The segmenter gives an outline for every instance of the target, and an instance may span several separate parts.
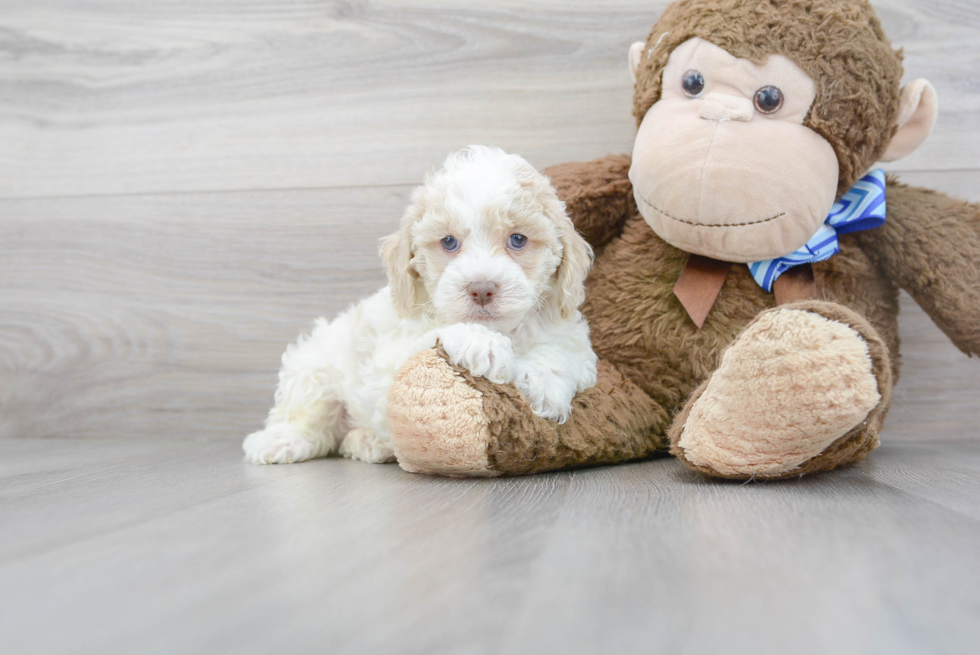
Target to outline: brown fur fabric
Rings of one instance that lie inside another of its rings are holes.
[[[577,217],[576,229],[595,248],[601,247],[620,233],[623,223],[629,215],[632,201],[631,185],[627,177],[631,161],[630,157],[625,155],[618,156],[614,155],[589,163],[574,162],[556,165],[547,170],[560,198],[565,202],[569,213]]]
[[[855,233],[855,240],[884,273],[907,291],[960,350],[968,354],[980,353],[980,246],[977,236],[980,232],[980,212],[975,205],[925,189],[909,187],[890,179],[887,191],[888,221],[882,226],[870,231]]]
[[[667,448],[665,433],[670,418],[668,413],[606,362],[600,362],[598,385],[576,396],[574,410],[566,423],[560,425],[534,415],[520,392],[513,385],[497,386],[481,378],[475,378],[463,369],[456,368],[457,373],[469,381],[472,386],[483,393],[485,413],[490,422],[489,462],[493,469],[508,475],[526,474],[572,467],[612,463],[642,458]]]
[[[761,312],[776,305],[773,295],[762,290],[752,279],[745,265],[734,265],[702,330],[695,326],[672,291],[688,254],[667,244],[652,231],[639,214],[630,192],[627,198],[630,209],[621,235],[607,244],[589,276],[583,311],[589,321],[593,346],[600,358],[608,361],[668,411],[677,411],[689,394],[717,368],[722,351],[745,326]],[[812,267],[821,299],[843,304],[869,320],[891,352],[892,375],[897,380],[899,365],[897,324],[898,290],[848,234],[841,238],[841,253]],[[547,172],[556,181],[560,172],[550,168]],[[575,193],[588,196],[587,189],[580,186]],[[579,215],[572,210],[572,219],[578,225]],[[600,160],[595,165],[605,170],[607,165]]]
[[[769,54],[783,54],[793,61],[817,83],[817,97],[804,123],[826,139],[834,149],[840,164],[838,197],[847,191],[883,153],[895,129],[892,124],[898,108],[899,88],[902,75],[901,53],[893,50],[871,5],[863,0],[828,2],[824,0],[678,0],[667,7],[651,32],[637,74],[634,99],[634,114],[639,125],[649,108],[660,98],[661,74],[671,51],[685,41],[698,36],[741,58],[763,65]]]

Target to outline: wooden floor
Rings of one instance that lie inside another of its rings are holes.
[[[255,467],[240,461],[237,443],[217,440],[13,440],[0,461],[0,628],[4,654],[19,653],[676,653],[976,653],[980,625],[980,441],[884,444],[871,460],[845,471],[782,483],[744,485],[706,481],[670,460],[503,480],[450,480],[410,475],[396,467],[331,459],[290,466]]]
[[[908,297],[902,296],[903,373],[879,450],[864,464],[831,474],[773,485],[708,483],[669,460],[509,480],[447,480],[408,475],[397,468],[332,460],[287,467],[249,467],[241,461],[240,438],[259,426],[271,400],[281,350],[318,315],[330,315],[384,283],[376,239],[392,231],[414,185],[449,152],[469,143],[492,143],[524,155],[537,167],[629,151],[635,129],[625,51],[646,36],[665,0],[392,1],[272,0],[0,0],[0,653],[558,653],[975,653],[980,642],[980,365],[958,352]],[[933,135],[917,153],[886,167],[907,181],[980,202],[980,4],[973,0],[875,0],[884,27],[905,55],[906,80],[925,76],[937,87],[942,112]]]

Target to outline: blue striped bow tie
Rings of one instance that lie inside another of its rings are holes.
[[[768,292],[772,292],[773,284],[780,275],[793,266],[827,260],[839,252],[838,235],[875,228],[883,224],[886,219],[885,188],[885,174],[883,169],[875,169],[863,177],[835,204],[825,222],[805,245],[789,255],[748,264],[750,272],[757,283]]]

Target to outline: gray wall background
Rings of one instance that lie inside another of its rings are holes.
[[[362,2],[223,0],[41,0],[0,2],[0,438],[71,438],[238,439],[259,425],[271,401],[280,352],[317,315],[329,315],[385,283],[376,251],[377,239],[393,229],[413,186],[450,151],[470,143],[491,143],[522,154],[538,167],[630,150],[634,129],[626,54],[629,43],[644,38],[666,2],[640,0],[493,2],[438,1]],[[933,137],[915,155],[887,167],[907,180],[980,202],[980,4],[973,0],[880,0],[874,3],[894,43],[905,48],[906,78],[928,77],[938,89],[942,111]],[[902,327],[905,365],[885,439],[976,438],[974,422],[980,367],[957,351],[906,296]]]

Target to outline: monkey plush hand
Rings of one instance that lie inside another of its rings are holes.
[[[514,387],[494,384],[452,366],[438,349],[420,353],[398,373],[387,404],[395,454],[405,470],[448,475],[509,475],[636,459],[665,449],[703,474],[736,479],[793,477],[857,461],[875,448],[898,372],[898,288],[906,289],[958,347],[969,355],[980,351],[980,207],[886,179],[873,165],[909,154],[929,135],[937,112],[936,92],[922,79],[900,86],[902,67],[870,5],[862,0],[679,0],[667,8],[646,41],[632,45],[628,60],[635,82],[634,111],[639,127],[632,156],[612,156],[589,163],[559,165],[548,171],[576,226],[598,252],[582,310],[590,322],[593,346],[600,359],[598,385],[577,396],[571,418],[563,425],[537,418]]]

